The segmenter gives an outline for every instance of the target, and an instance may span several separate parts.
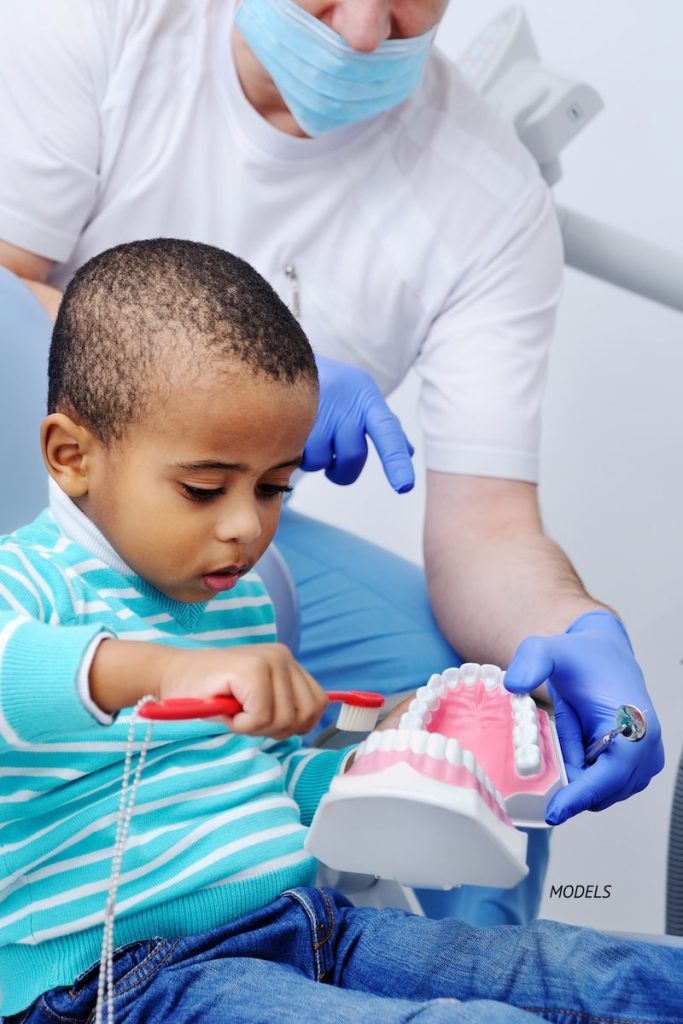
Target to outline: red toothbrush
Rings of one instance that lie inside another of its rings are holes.
[[[233,716],[241,711],[242,707],[237,698],[226,696],[217,696],[209,699],[191,698],[180,698],[147,702],[137,711],[140,717],[153,720],[181,720],[212,717]],[[347,691],[327,691],[329,702],[340,702],[343,706],[337,722],[337,728],[349,731],[370,731],[374,728],[379,712],[386,701],[381,694],[367,691],[351,690]]]

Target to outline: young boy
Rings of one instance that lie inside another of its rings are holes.
[[[3,777],[0,840],[4,871],[0,884],[0,1011],[12,1022],[92,1021],[97,997],[98,964],[131,708],[147,693],[162,698],[235,694],[244,709],[231,720],[157,723],[140,782],[118,888],[113,973],[117,1020],[137,1024],[279,1020],[515,1022],[529,1021],[529,1012],[550,1020],[679,1021],[683,997],[683,950],[625,943],[544,921],[527,929],[475,930],[452,920],[431,921],[392,910],[355,909],[335,891],[313,889],[317,865],[303,849],[304,830],[347,751],[307,751],[294,736],[309,730],[327,705],[322,689],[275,639],[272,605],[252,568],[271,541],[291,472],[298,465],[316,412],[317,382],[313,355],[300,327],[267,284],[245,262],[206,245],[162,239],[119,246],[94,258],[77,273],[66,292],[54,331],[49,367],[49,414],[42,425],[42,448],[50,479],[50,510],[0,543],[0,773]]]

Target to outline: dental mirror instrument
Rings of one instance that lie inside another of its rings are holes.
[[[643,738],[647,731],[647,725],[644,714],[635,706],[626,704],[619,707],[615,714],[616,726],[601,738],[590,745],[585,755],[586,766],[592,764],[603,750],[610,746],[617,735],[621,734],[627,739],[634,742]]]

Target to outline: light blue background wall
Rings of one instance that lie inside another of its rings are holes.
[[[664,876],[670,804],[677,759],[683,743],[683,563],[681,470],[683,447],[683,316],[569,270],[551,364],[545,411],[541,499],[547,530],[569,553],[589,589],[619,610],[628,626],[663,721],[668,766],[643,794],[599,814],[586,814],[556,830],[542,915],[605,928],[662,931],[664,922]],[[683,253],[683,117],[680,110],[683,93],[683,5],[665,0],[600,0],[530,0],[524,5],[545,64],[584,79],[601,92],[606,108],[564,152],[564,177],[555,190],[560,203]],[[356,487],[335,488],[319,476],[304,480],[293,499],[295,506],[351,529],[419,562],[424,492],[419,430],[414,413],[416,381],[410,377],[391,399],[415,445],[419,484],[412,495],[397,497],[386,486],[375,458]],[[437,41],[455,59],[503,6],[494,0],[452,0]],[[612,897],[601,900],[560,900],[548,897],[552,883],[611,884]]]

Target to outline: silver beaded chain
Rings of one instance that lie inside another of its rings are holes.
[[[116,820],[116,827],[111,872],[103,923],[103,934],[99,970],[97,1000],[95,1014],[95,1024],[103,1024],[105,1003],[107,1024],[114,1024],[113,992],[114,988],[113,971],[115,905],[121,876],[122,862],[127,842],[131,819],[143,768],[151,739],[153,724],[152,720],[147,721],[147,727],[131,782],[131,770],[133,758],[136,726],[139,720],[138,711],[146,703],[156,698],[145,696],[135,706],[131,715],[125,753],[121,791]]]

